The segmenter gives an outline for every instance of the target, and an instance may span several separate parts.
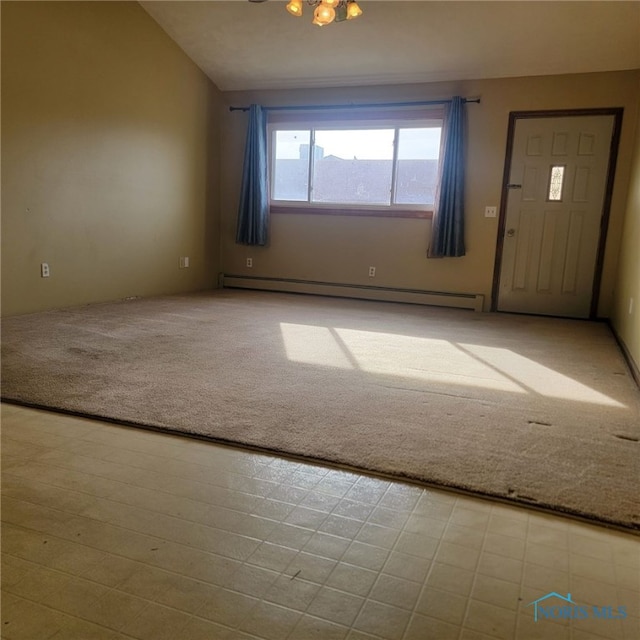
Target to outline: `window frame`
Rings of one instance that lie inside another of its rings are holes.
[[[269,167],[268,177],[269,183],[269,213],[279,214],[360,216],[431,219],[433,216],[434,204],[398,204],[392,202],[388,205],[381,204],[349,203],[326,203],[305,201],[274,200],[272,195],[275,173],[272,169],[275,165],[275,132],[287,130],[310,130],[309,169],[309,198],[312,185],[315,131],[324,130],[338,130],[393,129],[394,133],[391,183],[392,197],[395,197],[398,155],[399,133],[400,129],[421,128],[441,128],[441,145],[444,126],[444,113],[442,108],[394,113],[363,114],[362,112],[301,114],[295,113],[278,114],[274,119],[270,116],[267,128],[267,136]],[[440,148],[437,172],[439,177],[442,153]]]

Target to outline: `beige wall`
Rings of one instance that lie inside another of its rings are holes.
[[[145,296],[205,288],[213,285],[219,268],[218,208],[219,91],[135,2],[2,2],[2,312],[7,315],[133,296]],[[40,262],[50,263],[51,275],[47,280],[40,277]],[[178,269],[179,256],[190,256],[191,268]]]
[[[599,309],[601,317],[610,313],[628,186],[639,91],[637,71],[628,72],[474,81],[403,86],[304,91],[237,92],[223,94],[228,104],[245,105],[254,102],[266,105],[364,101],[423,100],[445,98],[458,94],[468,97],[481,97],[482,103],[467,105],[469,138],[468,145],[466,207],[466,233],[467,255],[462,258],[427,260],[425,256],[430,222],[425,220],[278,214],[272,216],[270,247],[253,248],[235,245],[235,224],[247,114],[224,111],[222,150],[225,161],[222,167],[222,269],[227,274],[295,278],[331,282],[484,294],[488,306],[492,288],[498,219],[484,218],[484,205],[499,205],[505,153],[509,111],[612,107],[625,107],[617,175],[613,198]],[[368,265],[377,266],[375,282],[368,278]],[[245,268],[246,259],[253,257],[253,269]]]
[[[611,321],[617,334],[624,344],[628,353],[635,362],[636,370],[640,369],[640,106],[638,111],[639,121],[636,127],[634,158],[632,169],[631,182],[621,243],[618,273],[614,296],[614,300],[611,317]],[[630,309],[630,300],[633,300],[633,308]]]

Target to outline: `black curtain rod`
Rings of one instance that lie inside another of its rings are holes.
[[[308,105],[288,106],[280,106],[264,107],[265,111],[288,110],[309,110],[363,108],[384,108],[414,106],[422,106],[448,104],[452,102],[451,98],[444,100],[438,100],[411,102],[379,103],[351,104]],[[229,111],[241,111],[245,112],[249,110],[249,107],[242,107],[230,106]],[[480,103],[480,98],[464,99],[464,103]]]

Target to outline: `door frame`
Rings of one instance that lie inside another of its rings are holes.
[[[590,308],[589,320],[597,318],[597,312],[611,205],[624,108],[620,107],[607,108],[555,110],[513,111],[509,113],[508,131],[500,201],[497,242],[495,256],[492,292],[490,309],[493,313],[498,311],[498,303],[501,267],[502,262],[508,193],[508,186],[512,159],[515,130],[518,120],[524,119],[590,116],[614,116],[613,134],[609,151],[609,160],[604,198]]]

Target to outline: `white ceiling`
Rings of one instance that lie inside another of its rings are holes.
[[[388,84],[619,70],[640,68],[640,2],[594,1],[492,2],[357,0],[364,12],[360,18],[320,28],[311,24],[312,9],[306,5],[303,18],[292,17],[285,9],[285,0],[255,3],[242,0],[181,1],[141,1],[143,7],[212,80],[221,90],[230,90]]]

